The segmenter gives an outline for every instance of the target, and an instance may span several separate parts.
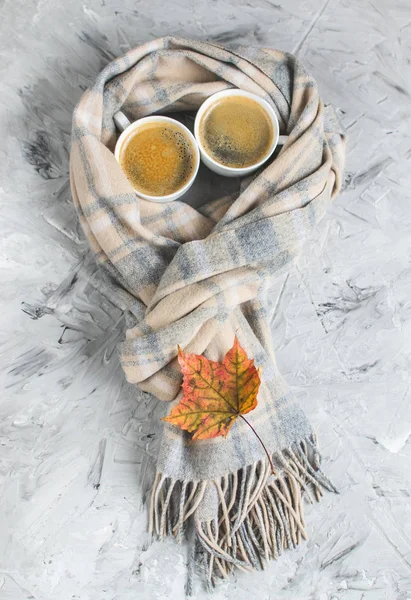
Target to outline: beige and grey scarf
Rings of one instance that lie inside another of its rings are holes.
[[[257,408],[247,416],[269,449],[277,474],[272,476],[264,450],[245,423],[238,419],[228,436],[191,443],[188,434],[166,423],[151,498],[149,528],[160,536],[172,535],[181,540],[187,525],[191,529],[196,551],[206,569],[209,583],[226,576],[236,567],[245,570],[260,567],[306,537],[301,496],[320,498],[323,488],[335,490],[320,469],[315,434],[277,369],[266,309],[266,292],[275,277],[289,267],[340,188],[346,141],[332,109],[321,101],[315,80],[292,55],[275,50],[239,46],[227,48],[210,43],[165,36],[138,47],[109,64],[83,96],[74,111],[70,168],[72,195],[85,234],[106,279],[111,299],[126,312],[127,331],[118,351],[127,380],[164,401],[177,401],[181,395],[181,373],[176,359],[177,346],[219,362],[233,343],[235,333],[247,352],[263,370]],[[154,113],[196,110],[209,95],[233,86],[262,96],[276,111],[282,133],[289,137],[277,156],[244,182],[239,192],[195,208],[181,201],[158,205],[137,197],[113,155],[117,135],[112,115],[121,108],[132,120]]]

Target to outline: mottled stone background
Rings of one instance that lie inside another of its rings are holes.
[[[310,541],[273,563],[266,572],[237,576],[217,589],[214,600],[406,600],[411,598],[411,264],[411,126],[411,6],[409,0],[183,0],[63,1],[4,0],[1,11],[0,146],[1,375],[0,434],[0,600],[126,600],[183,598],[186,550],[172,541],[148,545],[144,499],[160,434],[155,402],[139,395],[124,382],[114,347],[122,332],[122,316],[102,294],[70,200],[68,165],[72,108],[106,62],[143,41],[170,33],[194,38],[277,47],[298,54],[318,79],[324,100],[334,103],[350,137],[344,190],[296,266],[272,289],[272,328],[280,368],[319,432],[326,470],[341,490],[341,496],[327,494],[320,505],[306,509]],[[197,599],[207,597],[197,579]]]

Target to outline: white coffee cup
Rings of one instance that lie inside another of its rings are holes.
[[[122,147],[128,137],[136,131],[142,126],[148,123],[159,122],[164,122],[171,123],[180,130],[191,143],[194,154],[194,169],[188,181],[178,190],[171,194],[160,196],[154,196],[143,193],[135,187],[134,189],[138,196],[152,202],[163,203],[174,201],[184,195],[192,185],[196,177],[200,163],[200,155],[197,143],[195,138],[188,128],[178,121],[174,119],[160,115],[156,116],[143,117],[132,123],[128,119],[120,110],[113,117],[117,126],[122,132],[117,141],[115,148],[115,157],[120,165],[120,156]]]
[[[229,177],[235,177],[247,175],[255,171],[268,160],[273,153],[279,142],[279,124],[276,114],[271,106],[262,98],[254,94],[238,89],[229,89],[211,95],[200,107],[195,118],[194,133],[200,150],[201,160],[207,167],[218,174]],[[272,123],[274,135],[272,143],[262,159],[256,163],[246,167],[229,167],[218,162],[209,155],[202,144],[200,130],[200,125],[205,112],[217,101],[223,98],[237,96],[253,99],[264,109]]]

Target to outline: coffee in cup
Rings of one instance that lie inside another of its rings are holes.
[[[255,170],[271,156],[278,142],[279,134],[278,120],[272,107],[263,99],[251,93],[240,90],[225,90],[209,97],[200,108],[196,116],[195,129],[195,135],[200,148],[202,160],[209,168],[223,175],[230,176],[245,175]]]
[[[198,149],[194,138],[186,127],[174,119],[159,116],[140,119],[126,128],[121,135],[117,143],[115,154],[120,165],[136,192],[145,198],[160,201],[166,201],[173,200],[182,195],[190,186],[194,179],[198,169],[199,157]]]
[[[272,123],[265,109],[253,99],[243,96],[228,96],[220,99],[211,104],[203,116],[200,125],[200,134],[203,145],[208,154],[219,163],[232,168],[242,168],[250,166],[262,160],[270,148],[274,135]]]

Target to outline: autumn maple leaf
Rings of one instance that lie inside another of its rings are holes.
[[[169,415],[163,419],[190,432],[195,432],[192,439],[195,440],[227,435],[234,422],[238,417],[251,411],[257,406],[257,396],[260,384],[260,372],[254,365],[254,360],[249,358],[235,336],[234,345],[225,356],[222,363],[208,360],[205,356],[185,353],[179,346],[178,351],[178,359],[183,375],[183,388],[184,394],[178,405],[174,407]]]
[[[257,397],[261,381],[261,368],[255,368],[254,360],[249,358],[235,336],[233,347],[226,354],[222,363],[211,361],[202,355],[198,355],[186,353],[178,346],[178,359],[183,375],[183,381],[182,386],[184,394],[180,401],[163,420],[190,432],[194,432],[193,440],[207,439],[222,436],[226,437],[236,419],[240,417],[248,425],[263,447],[274,475],[275,473],[271,457],[262,440],[254,428],[244,416],[257,407]]]

